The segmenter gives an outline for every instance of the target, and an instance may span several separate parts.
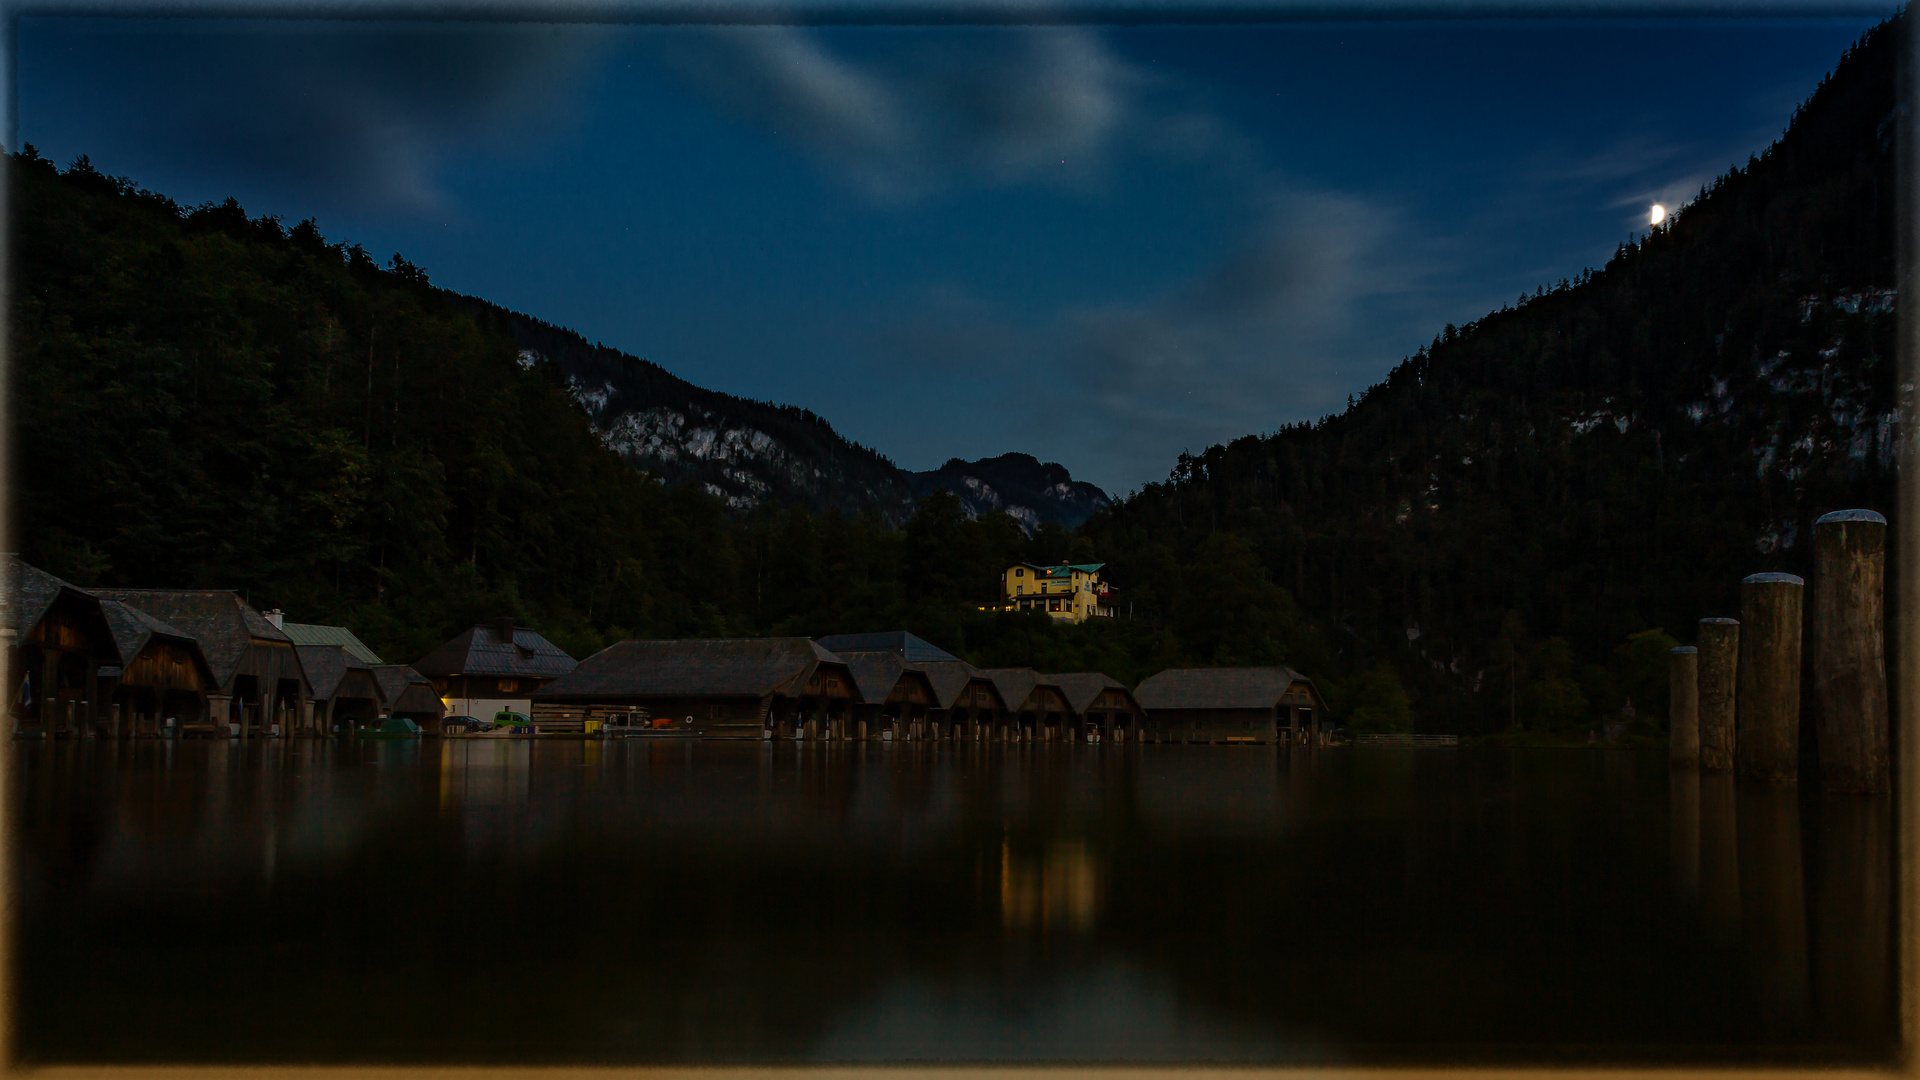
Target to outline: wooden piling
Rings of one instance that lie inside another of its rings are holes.
[[[1882,793],[1889,792],[1888,695],[1884,650],[1885,517],[1871,510],[1848,510],[1825,514],[1814,525],[1815,566],[1809,623],[1812,677],[1811,705],[1814,712],[1823,785],[1829,792]]]
[[[1735,715],[1735,698],[1741,628],[1738,620],[1726,618],[1704,618],[1698,622],[1697,693],[1698,759],[1700,768],[1711,771],[1728,771],[1733,768],[1736,736]]]
[[[1700,743],[1698,702],[1698,649],[1689,645],[1670,649],[1669,668],[1670,695],[1669,712],[1670,769],[1692,769],[1699,765]]]
[[[1788,783],[1797,779],[1801,685],[1801,632],[1803,579],[1789,573],[1750,574],[1742,583],[1742,619],[1736,711],[1736,763],[1742,780]]]

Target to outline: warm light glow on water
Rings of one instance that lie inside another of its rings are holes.
[[[369,744],[274,741],[15,745],[11,788],[18,831],[15,1032],[28,1061],[419,1061],[1120,1060],[1397,1061],[1448,1058],[1581,1061],[1866,1060],[1893,1045],[1891,823],[1886,802],[1737,787],[1726,776],[1669,775],[1661,752],[1361,748],[832,745],[459,740]]]

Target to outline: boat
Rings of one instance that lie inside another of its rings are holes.
[[[422,735],[422,729],[413,721],[403,717],[389,716],[382,719],[377,727],[355,728],[353,734],[356,738],[393,740],[406,739],[419,739]]]

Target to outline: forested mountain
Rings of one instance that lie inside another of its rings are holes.
[[[1252,575],[1285,588],[1321,628],[1331,668],[1355,672],[1383,662],[1407,680],[1421,721],[1444,731],[1549,726],[1619,708],[1630,694],[1641,713],[1665,711],[1661,634],[1689,642],[1698,617],[1738,614],[1738,580],[1758,570],[1809,571],[1811,520],[1832,509],[1867,506],[1892,516],[1896,440],[1894,384],[1895,66],[1900,20],[1879,26],[1848,52],[1770,150],[1721,178],[1667,223],[1621,249],[1605,267],[1541,291],[1465,327],[1449,327],[1341,414],[1183,456],[1172,473],[1083,527],[1138,602],[1177,612],[1182,598],[1159,590],[1179,566],[1233,552]]]
[[[604,442],[635,467],[673,484],[692,483],[739,510],[798,503],[815,512],[875,512],[888,524],[899,525],[910,516],[915,500],[940,489],[955,492],[969,516],[998,511],[1010,513],[1028,533],[1046,520],[1073,527],[1110,500],[1092,484],[1072,481],[1064,467],[1017,453],[970,463],[953,459],[937,471],[903,471],[879,453],[841,437],[826,420],[806,409],[741,398],[692,385],[649,361],[585,339],[574,332],[477,298],[448,292],[454,305],[471,311],[480,325],[505,331],[518,343],[524,364],[553,361]]]
[[[1581,723],[1633,700],[1643,716],[1664,712],[1664,649],[1703,616],[1735,613],[1739,578],[1757,570],[1807,571],[1810,520],[1831,508],[1894,509],[1894,21],[1865,36],[1796,115],[1783,138],[1605,265],[1436,338],[1341,414],[1181,457],[1169,479],[1105,509],[1103,494],[1021,454],[907,475],[806,412],[701,391],[652,365],[495,306],[438,289],[400,255],[380,267],[364,251],[225,203],[186,208],[79,161],[63,172],[28,149],[8,159],[13,197],[13,397],[17,541],[26,559],[79,584],[233,587],[302,621],[348,623],[380,653],[413,658],[473,621],[511,613],[579,656],[621,637],[910,630],[982,664],[1105,671],[1129,683],[1170,663],[1288,663],[1315,676],[1351,725],[1484,731]],[[1041,615],[984,612],[1009,561],[1108,561],[1123,619],[1061,629]],[[992,507],[1035,509],[1023,522]]]
[[[397,255],[383,268],[359,247],[327,242],[312,224],[249,217],[235,201],[188,208],[79,161],[63,172],[28,148],[7,160],[13,197],[13,386],[16,540],[25,559],[81,585],[235,588],[302,621],[347,623],[380,653],[415,658],[471,622],[511,613],[580,656],[621,637],[912,630],[984,662],[1108,667],[1129,674],[1141,663],[1115,651],[1127,633],[1065,643],[1044,618],[984,614],[1006,563],[1065,558],[1070,542],[1056,515],[1032,525],[934,494],[907,515],[914,493],[933,490],[803,412],[712,395],[644,363],[432,286],[421,270]],[[723,434],[752,429],[796,458],[809,453],[827,482],[769,493],[751,504],[709,490],[699,469],[640,471],[579,400],[593,374],[620,378],[635,407],[704,410]],[[1035,464],[1033,471],[1085,506],[1099,493]],[[1164,647],[1146,627],[1142,656]]]

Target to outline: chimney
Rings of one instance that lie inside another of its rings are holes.
[[[267,611],[265,614],[266,619],[276,628],[283,628],[283,611],[277,608]]]
[[[497,640],[505,644],[511,644],[515,643],[514,630],[514,620],[509,617],[503,617],[495,620],[494,632]]]

